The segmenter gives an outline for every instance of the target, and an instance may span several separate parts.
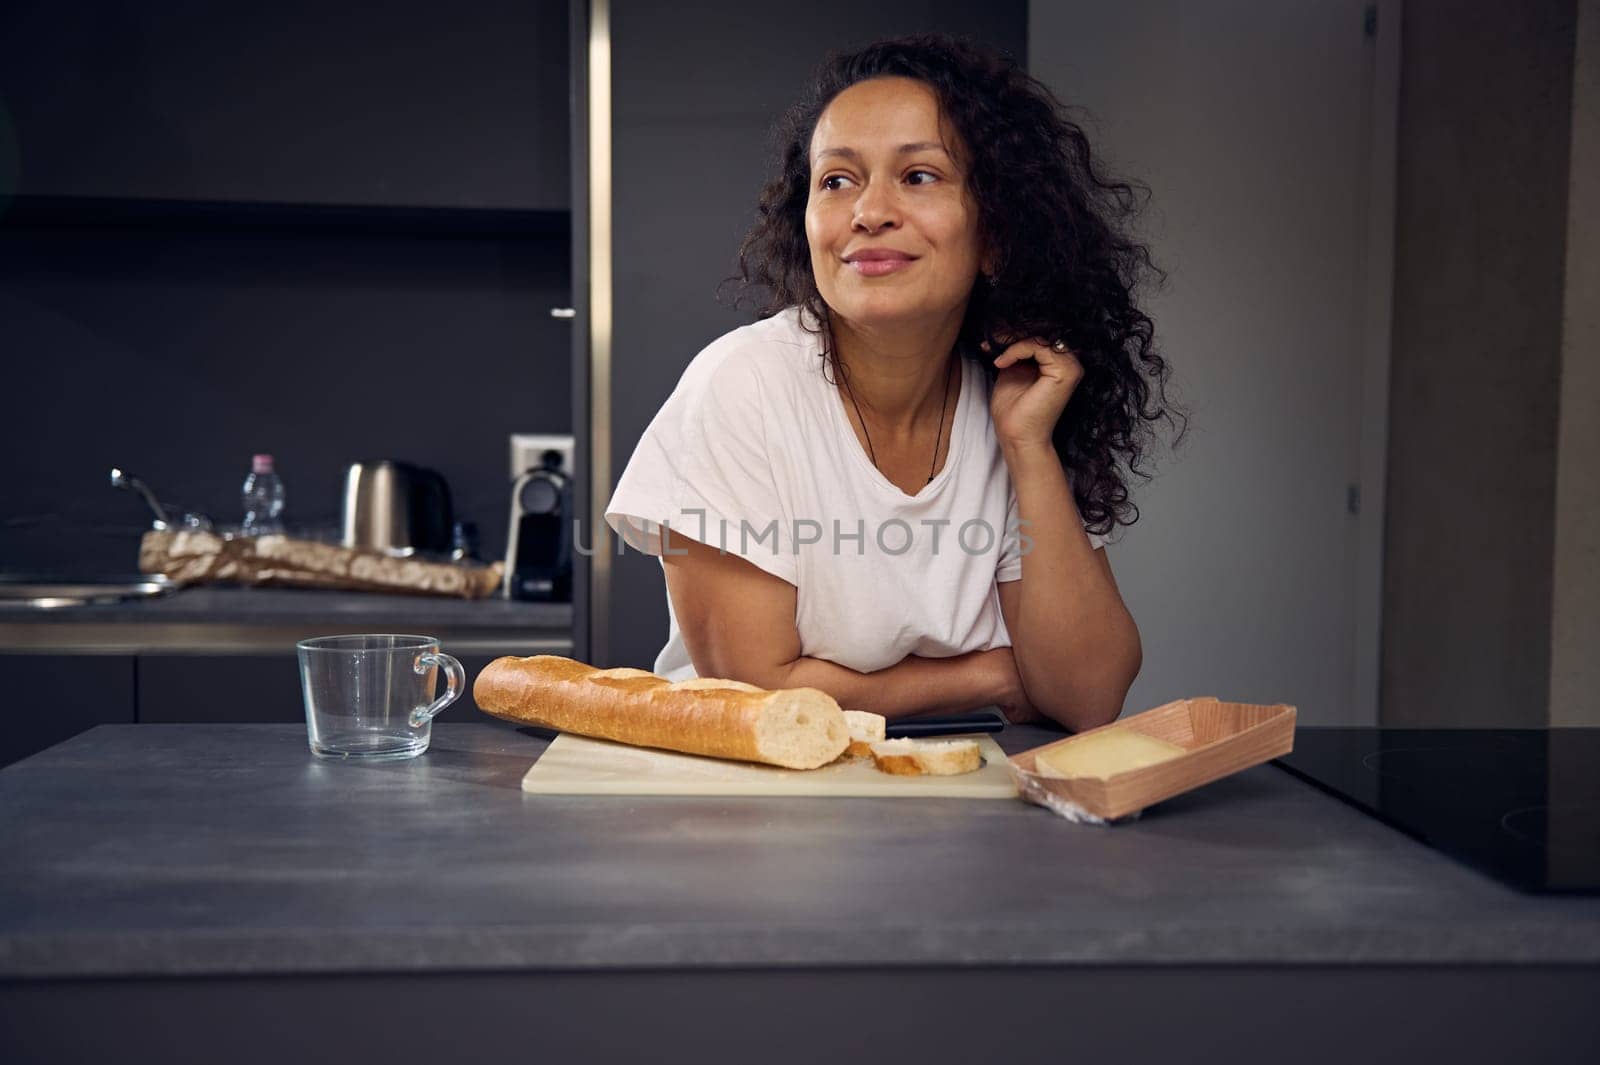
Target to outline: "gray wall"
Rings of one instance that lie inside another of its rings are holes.
[[[1391,725],[1544,725],[1600,722],[1592,662],[1600,621],[1596,540],[1600,494],[1595,277],[1600,254],[1593,209],[1599,174],[1593,0],[1405,1],[1401,23],[1392,305],[1378,721]],[[1268,182],[1240,217],[1255,220],[1314,184],[1276,160],[1282,140],[1238,146],[1227,139],[1244,112],[1277,105],[1257,97],[1204,113],[1221,86],[1235,91],[1283,68],[1283,52],[1265,42],[1252,59],[1211,47],[1212,33],[1234,48],[1287,19],[1307,20],[1349,5],[1237,3],[1202,9],[1151,1],[1137,5],[1034,6],[1033,54],[1054,65],[1035,71],[1096,111],[1115,146],[1150,150],[1132,169],[1155,185],[1156,253],[1175,274],[1157,300],[1157,326],[1199,411],[1189,454],[1136,496],[1146,517],[1111,554],[1146,637],[1146,668],[1130,697],[1130,709],[1205,690],[1265,698],[1286,664],[1328,653],[1292,618],[1264,633],[1246,629],[1247,616],[1294,601],[1340,561],[1307,559],[1285,570],[1282,559],[1302,546],[1274,536],[1266,549],[1236,550],[1262,526],[1205,520],[1216,499],[1244,500],[1240,471],[1284,458],[1307,484],[1314,470],[1301,454],[1338,443],[1318,423],[1282,424],[1282,405],[1253,421],[1229,403],[1262,375],[1232,372],[1286,315],[1312,320],[1278,298],[1256,301],[1242,284],[1258,261],[1302,273],[1334,298],[1338,244],[1303,237],[1305,220],[1331,211],[1329,200],[1314,195],[1264,241],[1247,225],[1216,232],[1218,216],[1238,208],[1238,189],[1263,176]],[[1323,372],[1310,344],[1326,334],[1313,328],[1307,340],[1270,349],[1297,377]],[[1304,100],[1300,134],[1331,140],[1334,99]],[[1339,719],[1327,706],[1305,706],[1307,684],[1279,687],[1311,723]],[[1574,67],[1575,18],[1581,5],[1590,65]],[[1203,461],[1225,440],[1247,443],[1225,462]],[[1298,504],[1282,490],[1271,494],[1273,507]],[[1335,610],[1329,600],[1304,604],[1308,611]],[[1196,596],[1220,585],[1230,596]],[[1573,107],[1574,77],[1585,96]]]
[[[1445,0],[1406,0],[1403,27],[1382,683],[1382,720],[1388,725],[1545,725],[1548,721],[1554,515],[1575,8],[1572,0],[1511,0],[1463,5]]]
[[[1367,241],[1374,219],[1372,126],[1381,40],[1367,29],[1363,0],[1286,4],[1275,0],[1198,4],[1177,0],[1034,4],[1030,28],[1030,67],[1065,103],[1084,110],[1088,136],[1108,168],[1149,185],[1151,197],[1140,228],[1167,280],[1139,294],[1156,325],[1157,346],[1174,367],[1171,396],[1193,410],[1189,433],[1174,453],[1164,424],[1150,461],[1156,479],[1129,484],[1140,519],[1105,550],[1142,635],[1144,664],[1123,708],[1130,714],[1194,695],[1296,707],[1302,725],[1368,725],[1376,722],[1376,677],[1357,691],[1357,641],[1376,660],[1376,620],[1358,625],[1356,593],[1361,575],[1377,590],[1377,561],[1363,558],[1360,544],[1378,539],[1379,515],[1372,506],[1350,507],[1351,486],[1367,489],[1363,405],[1368,339],[1384,332],[1368,325],[1367,285],[1388,252]]]
[[[693,356],[714,338],[755,318],[751,311],[735,312],[716,303],[716,285],[734,270],[738,245],[750,221],[766,173],[768,128],[828,50],[867,43],[879,37],[931,30],[966,32],[1025,59],[1026,4],[1021,0],[976,5],[958,0],[896,0],[867,6],[830,0],[801,9],[733,0],[667,6],[641,0],[617,0],[612,6],[615,307],[611,434],[613,488],[639,437]],[[609,615],[606,658],[598,665],[649,668],[667,636],[666,595],[659,560],[629,549],[614,559]]]

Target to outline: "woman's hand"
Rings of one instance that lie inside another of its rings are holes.
[[[1008,721],[1013,724],[1043,723],[1048,719],[1030,703],[1024,690],[1011,648],[1005,647],[981,652],[990,677],[992,687],[990,699],[1000,708]]]
[[[1029,338],[1010,343],[994,361],[999,374],[994,384],[991,399],[991,415],[1001,447],[1050,445],[1055,426],[1083,375],[1083,367],[1070,350],[1056,350],[1047,339]],[[981,345],[986,352],[990,350],[986,342]]]

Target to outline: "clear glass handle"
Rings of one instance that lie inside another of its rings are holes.
[[[409,725],[414,728],[419,728],[426,724],[458,698],[465,683],[464,669],[456,658],[443,652],[429,652],[418,656],[413,670],[420,675],[435,667],[441,667],[445,670],[447,685],[445,693],[428,705],[418,707],[409,714]]]

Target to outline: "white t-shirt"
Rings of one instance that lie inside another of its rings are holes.
[[[946,461],[931,483],[909,497],[874,467],[845,414],[845,397],[824,372],[820,337],[801,328],[800,309],[792,307],[770,318],[731,331],[697,354],[642,436],[604,513],[607,523],[628,548],[661,555],[660,526],[739,556],[797,587],[796,622],[802,653],[866,673],[892,666],[908,655],[947,657],[1011,644],[1000,610],[996,582],[1020,579],[1023,542],[1012,484],[990,417],[988,376],[972,359],[961,359],[961,383]],[[672,681],[696,676],[668,597],[669,636],[652,669]],[[1107,539],[1088,533],[1095,549]]]

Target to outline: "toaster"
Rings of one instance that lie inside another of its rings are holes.
[[[454,520],[450,493],[444,477],[436,471],[401,461],[385,459],[357,461],[349,466],[345,477],[341,511],[342,543],[347,547],[372,549],[403,558],[417,553],[446,555],[451,551]]]

